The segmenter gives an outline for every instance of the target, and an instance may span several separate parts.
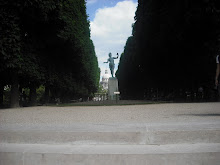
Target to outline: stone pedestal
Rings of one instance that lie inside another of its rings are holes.
[[[109,77],[108,84],[108,100],[116,100],[116,94],[115,96],[114,92],[118,92],[118,82],[117,78],[113,77],[111,77],[110,79]]]

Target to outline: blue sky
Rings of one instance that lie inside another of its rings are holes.
[[[87,13],[89,16],[89,20],[92,20],[90,21],[94,20],[95,14],[97,9],[101,9],[106,8],[113,7],[119,2],[124,0],[87,0]]]
[[[120,56],[123,52],[126,41],[129,36],[131,36],[132,29],[132,25],[134,21],[135,12],[137,7],[137,0],[87,0],[87,14],[89,15],[91,34],[91,38],[93,41],[95,48],[96,54],[98,58],[99,66],[101,70],[101,77],[104,73],[105,69],[108,69],[109,74],[110,73],[109,69],[108,64],[104,64],[103,62],[107,61],[108,55],[110,51],[114,57],[118,52]],[[119,59],[115,61],[115,71],[117,70]]]

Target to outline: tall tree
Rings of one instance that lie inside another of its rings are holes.
[[[30,88],[30,100],[32,105],[36,105],[36,88],[41,85],[45,85],[45,94],[48,98],[50,92],[51,97],[69,100],[75,97],[87,97],[96,91],[98,87],[99,68],[93,44],[90,38],[90,34],[89,23],[87,19],[86,9],[84,0],[69,0],[65,1],[59,0],[42,0],[36,1],[22,0],[14,1],[10,0],[8,1],[1,1],[0,6],[1,30],[0,49],[1,53],[0,60],[1,63],[0,70],[1,77],[4,77],[0,83],[1,91],[0,93],[2,97],[2,90],[4,85],[11,85],[11,107],[15,107],[19,106],[19,88]]]
[[[137,96],[144,98],[144,92],[150,88],[159,88],[164,90],[171,89],[175,89],[196,90],[200,84],[204,83],[211,80],[214,73],[214,54],[219,45],[216,43],[219,38],[219,21],[218,12],[216,9],[217,5],[215,0],[192,1],[188,0],[166,0],[162,2],[158,0],[153,1],[147,0],[139,0],[135,18],[136,21],[133,27],[133,36],[129,38],[125,47],[123,58],[124,59],[120,61],[118,73],[119,85],[120,90],[125,91],[127,96]],[[129,72],[129,76],[125,77],[124,73],[131,68],[135,72]],[[135,77],[135,81],[131,84],[128,77]],[[129,59],[134,56],[134,60]],[[125,61],[129,61],[126,65]]]

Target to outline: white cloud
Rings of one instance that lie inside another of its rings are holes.
[[[108,68],[108,64],[103,64],[104,61],[107,61],[109,51],[110,52],[116,57],[116,53],[122,54],[127,38],[131,36],[132,30],[132,23],[134,23],[134,18],[137,5],[137,4],[130,0],[131,1],[125,1],[119,2],[113,7],[109,8],[107,7],[100,9],[97,10],[95,16],[94,20],[91,23],[91,37],[94,43],[96,52],[101,70],[101,75],[103,75],[106,68]],[[115,70],[116,72],[119,59],[115,61],[116,66]]]
[[[87,5],[93,4],[97,2],[97,0],[87,0]]]

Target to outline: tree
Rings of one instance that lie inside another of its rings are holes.
[[[0,84],[1,89],[6,85],[11,85],[11,107],[15,107],[19,106],[19,88],[30,88],[30,105],[36,105],[36,88],[41,85],[45,85],[45,100],[48,100],[49,95],[54,98],[59,98],[64,101],[69,100],[74,97],[86,97],[95,92],[98,88],[99,69],[96,55],[95,54],[94,47],[90,37],[89,21],[87,19],[85,1],[79,0],[69,0],[65,1],[59,0],[45,0],[35,1],[21,0],[15,1],[10,0],[1,2],[0,16],[1,20],[1,31],[2,37],[0,41],[1,46],[1,50],[0,63],[1,61],[0,71],[1,77],[4,77]]]
[[[2,76],[5,75],[9,75],[10,79],[6,77],[6,81],[1,81],[1,89],[5,84],[7,80],[9,83],[10,81],[11,87],[11,107],[15,107],[19,106],[18,102],[19,97],[18,86],[18,77],[19,71],[21,67],[22,59],[21,47],[22,43],[21,39],[22,35],[21,29],[19,26],[20,18],[18,17],[18,13],[16,9],[17,5],[16,3],[11,3],[11,5],[9,6],[10,2],[2,1],[1,2],[1,6],[2,6],[0,10],[1,15],[0,16],[1,21],[0,25],[1,37],[0,43],[1,53],[0,59],[1,65],[0,71],[1,75],[1,79],[5,79]],[[9,7],[4,7],[8,5]]]
[[[216,1],[207,0],[201,1],[178,0],[178,1],[171,0],[159,1],[139,0],[135,18],[136,22],[133,26],[133,30],[132,37],[129,38],[126,44],[123,57],[120,61],[118,73],[119,85],[120,90],[126,91],[126,96],[138,96],[143,98],[145,93],[144,92],[151,88],[159,88],[165,91],[182,89],[189,90],[197,90],[199,86],[211,80],[214,73],[214,59],[213,57],[217,48],[219,48],[219,43],[217,44],[219,37],[219,17],[217,18],[218,13],[216,11]],[[133,78],[137,81],[133,81],[131,86],[129,77]],[[131,69],[133,70],[129,72],[129,76],[125,76],[127,71]]]

